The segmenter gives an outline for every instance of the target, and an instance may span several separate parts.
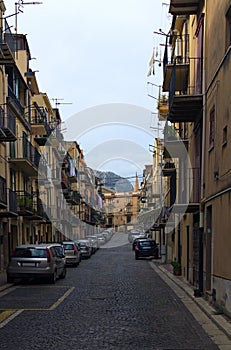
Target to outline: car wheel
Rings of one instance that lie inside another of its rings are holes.
[[[57,275],[56,271],[50,275],[49,279],[49,283],[54,284],[56,283]]]
[[[7,283],[13,283],[14,281],[14,279],[8,275],[7,276]]]
[[[66,276],[66,267],[64,267],[62,274],[60,276],[61,279],[64,279]]]

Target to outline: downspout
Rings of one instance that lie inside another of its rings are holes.
[[[3,245],[4,263],[3,261],[4,266],[2,267],[4,267],[8,264],[10,257],[10,240],[9,233],[11,233],[11,221],[8,217],[7,222],[7,231],[8,233],[6,238],[5,233],[4,231],[5,244]],[[7,190],[9,187],[8,176],[8,147],[7,143],[5,143],[4,152],[4,161],[6,185],[7,197],[7,206],[9,210],[9,193]],[[2,65],[0,68],[2,75],[3,102],[4,106],[3,111],[4,109],[4,126],[7,127],[7,121],[5,117],[7,113],[6,98],[6,88],[5,83],[6,85],[5,76],[5,70]],[[0,269],[1,267],[1,262],[0,264]]]
[[[206,118],[206,92],[205,94],[206,88],[206,74],[205,65],[206,55],[205,57],[206,51],[206,16],[204,16],[203,40],[203,63],[202,86],[203,103],[202,120],[202,143],[201,166],[201,182],[200,186],[201,190],[200,209],[199,235],[199,297],[203,294],[204,287],[203,286],[203,282],[204,278],[203,273],[203,264],[204,248],[203,244],[204,226],[204,207],[203,203],[204,193],[204,181],[205,159],[205,151],[206,147],[205,146],[206,140],[205,136]],[[205,0],[205,7],[204,12],[207,13],[206,6],[207,2]]]

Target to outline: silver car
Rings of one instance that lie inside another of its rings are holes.
[[[81,256],[85,258],[90,258],[92,253],[92,251],[89,239],[80,239],[82,240],[78,240],[78,241],[80,245],[81,252]]]
[[[45,278],[51,283],[55,283],[57,278],[65,278],[66,274],[66,268],[65,263],[64,256],[59,254],[56,248],[59,244],[27,244],[21,245],[15,248],[11,257],[10,262],[7,268],[7,283],[13,283],[15,279]]]
[[[81,254],[80,247],[73,241],[65,241],[64,243],[63,241],[63,246],[65,254],[66,261],[66,265],[72,265],[76,267],[78,266],[81,260]]]

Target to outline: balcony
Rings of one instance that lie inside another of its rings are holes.
[[[56,167],[54,167],[51,171],[52,181],[55,186],[60,186],[61,182],[61,178],[60,173],[61,175],[61,170],[59,166],[57,164]]]
[[[28,176],[34,176],[38,175],[38,170],[40,158],[41,156],[37,149],[33,147],[33,145],[25,138],[21,139],[19,139],[13,144],[11,144],[10,153],[10,157],[9,162],[14,165],[15,168],[20,170]]]
[[[39,178],[40,184],[45,184],[45,183],[48,179],[48,165],[46,160],[44,156],[42,154],[40,157],[39,166],[39,170],[38,168],[39,174]]]
[[[2,50],[0,50],[0,65],[10,65],[14,64],[15,60],[14,61],[15,43],[14,37],[11,32],[10,27],[5,19],[4,20],[4,31],[2,45]]]
[[[169,12],[173,15],[190,15],[197,14],[198,10],[199,10],[200,0],[170,0],[170,5]]]
[[[33,206],[33,195],[25,191],[16,191],[17,195],[17,200],[18,214],[21,216],[32,216],[33,214],[34,209]]]
[[[164,158],[178,158],[182,157],[184,158],[188,149],[188,139],[184,137],[185,138],[181,138],[177,129],[173,126],[166,123],[164,130]]]
[[[162,121],[166,120],[169,108],[168,105],[168,101],[165,95],[164,94],[160,96],[158,100],[158,107],[157,105],[158,113],[158,117],[160,121]]]
[[[163,176],[168,177],[172,176],[176,171],[175,164],[173,162],[169,161],[168,161],[163,165],[162,172]]]
[[[168,120],[175,123],[184,122],[195,122],[200,115],[202,111],[203,105],[203,96],[201,92],[201,59],[189,59],[189,63],[187,69],[181,69],[181,74],[179,74],[178,65],[179,64],[175,64],[172,69],[171,80],[170,78],[169,101],[169,109]]]
[[[40,221],[45,219],[45,215],[43,205],[41,199],[36,195],[29,193],[25,191],[16,191],[17,195],[17,205],[18,215],[21,216],[27,217],[28,220]]]
[[[81,198],[82,198],[79,192],[77,191],[70,191],[66,198],[67,203],[71,204],[72,205],[79,205],[81,202]]]
[[[23,216],[26,216],[28,220],[38,221],[42,221],[45,220],[46,216],[45,215],[43,206],[42,201],[38,196],[38,195],[34,196],[33,195],[32,204],[32,212],[29,212],[28,215],[26,214]],[[20,214],[23,215],[22,213]]]
[[[10,217],[14,217],[18,216],[17,203],[17,196],[16,192],[10,189],[8,189],[8,206],[4,208],[6,209],[1,211],[0,212],[0,217],[4,217],[5,218]]]
[[[61,185],[63,189],[67,189],[69,184],[68,177],[63,169],[61,171]]]
[[[0,142],[12,142],[16,140],[17,139],[16,134],[16,121],[15,117],[14,117],[8,113],[7,120],[7,126],[5,123],[4,111],[0,106]]]
[[[43,107],[39,107],[35,102],[32,109],[31,107],[30,111],[31,115],[30,119],[31,129],[32,134],[36,135],[35,139],[38,144],[43,146],[46,142],[51,133],[51,129],[49,126],[46,113]]]
[[[178,193],[177,198],[178,198],[174,204],[174,212],[177,213],[194,213],[198,211],[199,213],[200,205],[200,181],[201,173],[199,168],[191,168],[187,170],[187,174],[183,177],[181,179],[181,183],[178,183]]]
[[[0,209],[5,209],[7,206],[7,198],[6,183],[6,179],[4,179],[4,178],[0,176]]]
[[[169,91],[169,107],[168,120],[172,122],[194,122],[201,113],[203,104],[202,85],[202,58],[190,58],[188,55],[189,39],[189,35],[172,35],[170,38],[171,47],[167,42],[166,44],[163,63],[164,71],[163,91]],[[171,49],[171,57],[170,62],[168,57]]]
[[[61,132],[58,128],[57,126],[53,131],[52,131],[50,140],[52,145],[52,147],[59,147],[59,146],[63,141],[63,136]]]

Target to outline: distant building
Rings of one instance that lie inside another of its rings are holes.
[[[138,202],[139,192],[138,176],[136,175],[135,183],[134,186],[134,190],[131,192],[116,192],[106,188],[102,188],[103,195],[104,199],[104,210],[106,219],[105,223],[106,227],[113,227],[117,230],[123,227],[125,230],[131,228],[135,225],[137,225],[137,219],[139,211],[139,206]]]

